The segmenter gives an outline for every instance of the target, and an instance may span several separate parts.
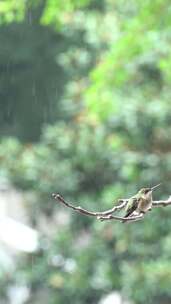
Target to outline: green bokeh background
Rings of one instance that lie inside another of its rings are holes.
[[[47,0],[31,1],[7,0],[0,3],[0,176],[7,179],[17,188],[30,195],[29,200],[28,215],[33,226],[39,231],[39,217],[44,216],[53,224],[54,215],[64,210],[51,199],[51,193],[57,191],[71,201],[77,202],[89,210],[104,210],[111,207],[119,198],[132,196],[141,186],[150,186],[162,181],[162,186],[155,194],[155,198],[167,198],[171,192],[170,188],[171,170],[171,5],[169,0],[140,1],[108,0]],[[171,208],[154,209],[142,222],[125,225],[115,222],[101,223],[94,219],[78,215],[69,210],[65,210],[70,219],[63,225],[58,225],[56,233],[45,233],[41,231],[40,250],[34,254],[22,254],[17,262],[17,268],[15,272],[5,274],[0,271],[0,287],[1,299],[7,302],[7,290],[10,283],[29,286],[31,294],[27,304],[41,303],[52,304],[97,304],[103,296],[117,290],[126,298],[137,304],[167,304],[171,302]]]

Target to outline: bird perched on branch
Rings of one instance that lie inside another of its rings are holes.
[[[159,184],[151,188],[143,188],[138,191],[138,193],[129,199],[128,202],[126,206],[126,213],[124,217],[127,218],[135,211],[136,211],[140,214],[141,213],[146,213],[152,206],[152,194],[153,190],[160,186],[162,184]],[[124,220],[123,221],[124,223]]]

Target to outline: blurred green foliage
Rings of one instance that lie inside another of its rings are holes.
[[[16,21],[20,21],[23,19],[24,15],[25,5],[23,1],[21,0],[16,1],[14,0],[1,0],[0,3],[0,23],[2,24],[8,22]]]
[[[156,198],[166,198],[170,193],[171,152],[170,75],[171,49],[170,45],[171,29],[171,5],[169,1],[160,0],[132,1],[131,2],[106,0],[101,2],[95,1],[52,1],[39,1],[39,5],[35,7],[30,4],[29,8],[18,7],[25,16],[20,23],[1,24],[0,35],[6,36],[7,32],[17,31],[29,32],[30,39],[22,40],[23,53],[13,48],[14,44],[11,37],[6,45],[7,50],[11,47],[14,64],[28,63],[22,72],[9,67],[10,74],[2,74],[1,91],[5,86],[8,93],[12,83],[18,95],[5,95],[2,103],[3,117],[7,117],[3,123],[3,135],[10,134],[15,136],[1,138],[0,159],[2,174],[10,179],[13,184],[36,195],[36,201],[30,202],[30,216],[34,225],[38,227],[38,220],[43,213],[51,221],[54,213],[64,210],[50,198],[51,192],[58,191],[69,200],[76,201],[89,210],[106,210],[119,198],[131,196],[141,187],[162,182],[162,186],[155,195]],[[32,256],[24,256],[19,262],[17,273],[11,275],[11,280],[18,283],[24,283],[31,287],[32,297],[29,303],[47,303],[46,297],[40,298],[45,291],[48,296],[48,303],[73,303],[78,304],[97,303],[102,296],[113,290],[118,290],[137,304],[148,303],[171,303],[171,264],[170,260],[171,238],[170,207],[152,211],[143,222],[127,225],[114,222],[104,223],[72,213],[70,220],[65,226],[58,227],[57,232],[49,238],[42,235],[40,251]],[[0,57],[2,63],[9,58],[9,53],[4,51]],[[37,104],[30,93],[35,82]],[[16,81],[6,82],[13,72],[15,76]],[[15,127],[14,132],[9,128],[12,120]],[[32,142],[39,137],[42,128],[40,140],[35,143]],[[13,7],[9,7],[7,11],[13,13]],[[15,105],[11,107],[14,96],[16,101]],[[28,16],[33,17],[30,24]],[[26,143],[20,142],[21,137]],[[59,90],[59,95],[54,90]],[[70,210],[65,210],[70,215]]]

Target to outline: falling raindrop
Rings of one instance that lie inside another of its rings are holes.
[[[30,11],[28,14],[28,21],[31,26],[32,24],[32,13]]]

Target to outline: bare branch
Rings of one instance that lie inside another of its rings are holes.
[[[170,197],[166,200],[153,201],[153,202],[152,206],[155,207],[165,207],[169,205],[171,205],[171,196],[168,196]]]
[[[76,207],[69,203],[65,201],[65,199],[59,194],[55,194],[55,193],[51,195],[54,199],[59,201],[59,202],[72,209],[75,210],[75,211],[88,216],[92,216],[96,217],[101,216],[106,216],[111,214],[124,208],[126,205],[128,201],[129,200],[123,199],[121,199],[117,202],[120,202],[120,205],[115,206],[112,208],[103,212],[92,212],[85,209],[79,206],[76,206]]]
[[[144,216],[144,214],[142,213],[138,215],[134,215],[126,218],[124,217],[114,216],[110,215],[106,216],[100,216],[96,218],[99,219],[101,221],[112,220],[116,220],[124,222],[122,223],[128,222],[132,222],[141,220]]]
[[[143,219],[145,215],[144,213],[136,214],[134,215],[133,213],[132,215],[128,217],[114,216],[112,214],[117,211],[119,211],[124,208],[127,204],[128,203],[128,199],[119,199],[118,201],[119,205],[117,205],[110,209],[102,212],[95,212],[89,211],[79,206],[75,206],[70,203],[66,202],[66,200],[59,194],[53,193],[52,196],[53,198],[67,207],[80,213],[87,216],[91,216],[95,217],[99,220],[101,221],[114,220],[124,222],[122,223],[129,222],[133,222],[138,221]],[[166,200],[153,201],[152,206],[153,207],[161,207],[171,205],[171,196]],[[152,209],[151,206],[147,212],[151,210]]]

